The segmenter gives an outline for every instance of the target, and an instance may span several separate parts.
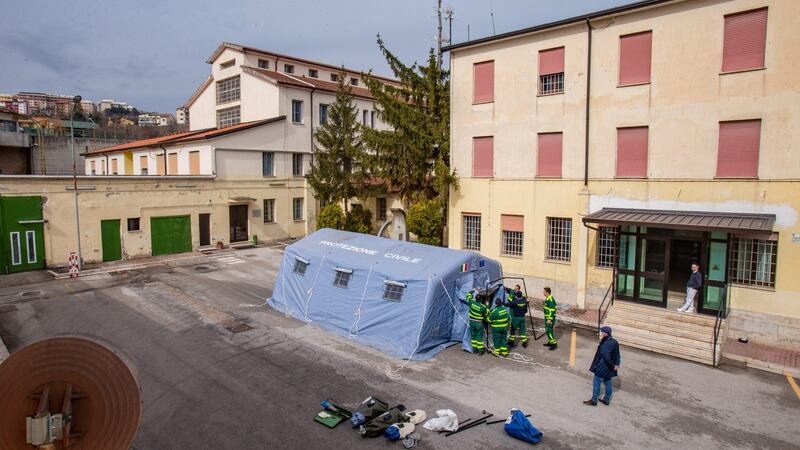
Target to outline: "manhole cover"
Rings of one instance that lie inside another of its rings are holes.
[[[20,296],[24,298],[28,298],[37,297],[43,294],[43,291],[39,290],[32,290],[28,291],[23,291],[19,293]]]
[[[212,267],[201,265],[197,266],[194,266],[194,270],[197,272],[201,273],[205,273],[213,271]]]
[[[252,327],[245,323],[239,323],[226,328],[233,333],[239,333],[248,331],[253,329]]]

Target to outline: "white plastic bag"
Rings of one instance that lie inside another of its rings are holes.
[[[458,422],[457,415],[451,410],[445,409],[443,410],[437,410],[436,413],[438,417],[428,420],[422,427],[431,431],[456,431],[458,428]]]
[[[426,414],[424,410],[415,410],[405,413],[405,415],[409,420],[410,423],[417,424],[422,423],[426,418]]]

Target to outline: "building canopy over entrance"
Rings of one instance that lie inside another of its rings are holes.
[[[775,214],[758,214],[728,213],[693,211],[675,211],[619,208],[604,208],[582,218],[585,224],[592,223],[615,226],[622,225],[634,225],[664,228],[728,232],[751,235],[771,235],[776,218]]]

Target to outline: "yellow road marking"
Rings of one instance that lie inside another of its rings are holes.
[[[800,388],[793,378],[792,375],[785,371],[784,373],[790,385],[794,391],[799,400],[800,398]]]
[[[575,362],[576,342],[576,329],[572,328],[570,348],[569,366],[572,368],[575,366]]]

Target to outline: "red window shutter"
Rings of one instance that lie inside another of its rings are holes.
[[[652,31],[644,32],[620,37],[619,85],[626,85],[650,82],[651,72]]]
[[[760,139],[761,120],[748,120],[750,121],[720,122],[717,168],[717,177],[758,177],[758,166]]]
[[[503,231],[523,232],[524,228],[524,216],[518,215],[501,215],[501,226]]]
[[[539,177],[562,177],[562,133],[543,133],[538,135],[537,173]]]
[[[494,101],[494,61],[489,61],[485,62],[474,64],[474,82],[473,103],[486,103]]]
[[[473,177],[493,177],[493,137],[477,137],[473,139]]]
[[[618,128],[617,150],[616,177],[638,177],[642,178],[647,177],[648,147],[648,127],[635,127],[631,128]]]
[[[564,71],[564,47],[561,47],[553,49],[539,51],[539,76],[565,72]]]
[[[722,71],[724,72],[757,68],[764,67],[765,57],[767,19],[767,8],[755,10],[725,16],[723,58]]]

